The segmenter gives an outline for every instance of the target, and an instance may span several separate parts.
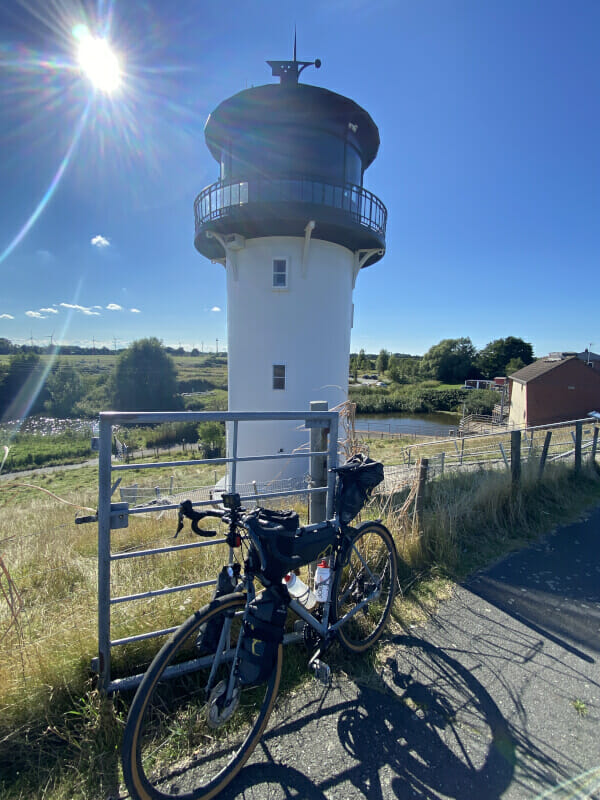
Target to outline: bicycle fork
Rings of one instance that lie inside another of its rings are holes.
[[[226,723],[235,711],[239,703],[240,695],[240,685],[237,667],[238,661],[238,653],[242,637],[239,635],[234,654],[231,653],[231,628],[235,612],[225,616],[214,659],[205,690],[207,697],[208,707],[207,722],[210,728],[217,728]],[[228,679],[220,681],[213,686],[219,667],[225,662],[232,662]]]

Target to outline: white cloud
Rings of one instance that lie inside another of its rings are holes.
[[[90,308],[75,304],[65,303],[60,303],[61,307],[74,310],[79,312],[85,315],[91,315],[100,316],[100,313],[98,311],[94,311]]]
[[[142,312],[139,309],[135,308],[131,308],[130,311],[131,313],[135,313],[138,314]]]
[[[35,311],[29,310],[25,312],[25,315],[31,318],[41,319],[45,319],[46,317],[38,311]]]
[[[110,246],[110,240],[102,235],[95,235],[90,241],[93,246],[102,249]]]
[[[55,258],[53,254],[49,251],[44,249],[37,249],[36,254],[41,261],[47,263],[54,262]]]
[[[52,307],[49,307],[45,308],[41,308],[40,311],[46,313],[58,314],[59,313],[57,309]]]
[[[111,303],[106,306],[106,310],[113,311],[119,311],[123,310],[122,306],[119,305],[115,303]]]
[[[212,312],[220,312],[221,310],[221,308],[217,306],[213,306],[211,309]]]
[[[11,315],[7,313],[3,313],[5,314],[0,314],[0,319],[14,319],[14,316]]]
[[[102,310],[102,306],[100,305],[95,305],[91,307],[94,309]]]

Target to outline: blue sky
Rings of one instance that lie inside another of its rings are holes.
[[[353,98],[367,109],[379,127],[382,142],[378,157],[366,174],[364,184],[388,206],[387,254],[377,265],[362,271],[357,281],[352,349],[422,353],[442,338],[470,336],[477,348],[498,337],[519,336],[532,343],[537,356],[552,350],[582,350],[592,342],[600,350],[600,296],[598,286],[600,255],[600,3],[596,0],[331,0],[277,1],[149,0],[84,3],[79,0],[24,2],[4,0],[0,6],[0,335],[18,341],[123,344],[153,334],[168,344],[211,348],[226,341],[226,298],[224,269],[205,260],[193,247],[193,199],[203,187],[217,179],[218,169],[204,144],[203,127],[209,113],[225,98],[244,88],[274,81],[264,60],[292,57],[293,25],[297,25],[299,59],[322,58],[323,68],[304,71],[303,79]],[[77,67],[74,28],[82,24],[111,40],[123,70],[122,89],[108,96],[95,92]]]

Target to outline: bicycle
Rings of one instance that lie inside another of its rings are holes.
[[[392,535],[379,520],[352,527],[348,523],[359,512],[369,492],[351,482],[353,469],[375,465],[380,469],[371,486],[383,479],[382,465],[363,459],[336,468],[335,516],[330,521],[294,528],[294,512],[274,512],[259,508],[246,513],[237,494],[223,494],[223,509],[195,511],[189,501],[181,505],[178,533],[184,517],[192,519],[192,530],[201,535],[215,535],[197,527],[202,518],[215,517],[228,526],[227,541],[230,547],[230,563],[220,571],[219,587],[223,593],[191,616],[170,636],[145,673],[131,706],[125,730],[122,755],[125,782],[134,800],[211,800],[231,782],[249,758],[265,730],[278,693],[283,663],[283,629],[288,607],[304,622],[304,641],[314,652],[309,662],[319,680],[327,684],[331,673],[321,657],[336,638],[352,653],[362,653],[378,640],[390,616],[397,577],[397,555]],[[281,578],[297,567],[320,559],[330,567],[324,601],[311,613],[299,600],[290,598]],[[232,555],[240,547],[245,554],[244,568]],[[265,587],[260,594],[255,593],[257,580]]]

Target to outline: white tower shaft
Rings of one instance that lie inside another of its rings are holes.
[[[246,240],[242,249],[227,254],[229,411],[308,411],[311,399],[326,400],[331,409],[347,399],[354,260],[354,254],[344,246],[313,239],[306,247],[306,240],[299,237],[273,236]],[[290,452],[306,444],[309,433],[299,430],[298,423],[241,423],[238,432],[238,456]],[[254,462],[238,465],[237,477],[240,482],[269,480],[275,477],[300,477],[307,472],[308,460],[291,459],[275,462]]]

